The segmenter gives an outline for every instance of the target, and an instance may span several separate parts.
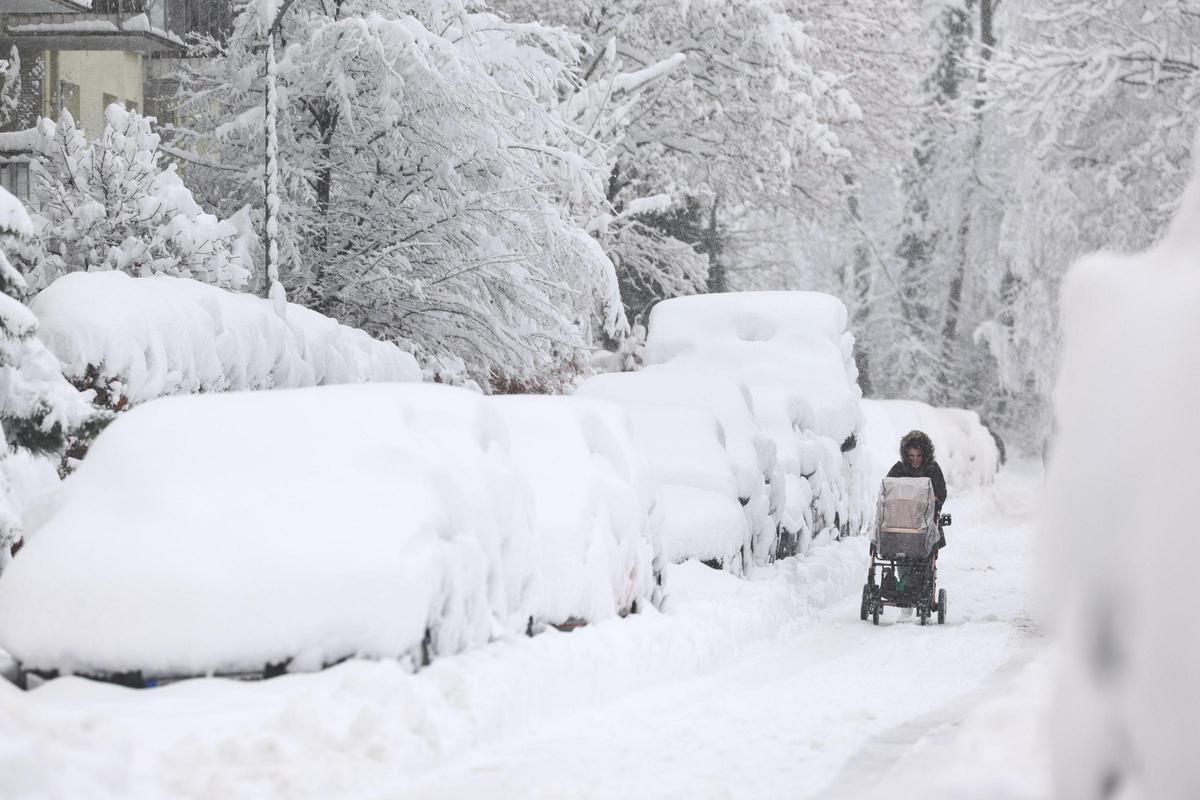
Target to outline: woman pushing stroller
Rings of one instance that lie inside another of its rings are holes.
[[[939,515],[947,497],[946,483],[941,469],[935,459],[934,446],[929,436],[920,430],[913,430],[903,436],[900,443],[900,451],[901,459],[889,471],[886,477],[893,478],[930,478],[936,500],[935,514]],[[946,545],[944,534],[939,531],[939,540],[935,548],[940,549]]]
[[[904,614],[918,613],[922,625],[936,612],[939,625],[946,619],[946,591],[937,587],[937,553],[945,543],[943,527],[950,524],[950,516],[940,514],[948,495],[944,476],[935,459],[933,443],[925,433],[914,430],[902,437],[900,448],[901,460],[893,466],[884,480],[879,495],[875,537],[870,549],[871,557],[867,582],[864,586],[860,619],[871,617],[877,625],[883,607],[889,605],[901,608]],[[876,570],[882,570],[881,581],[876,582]]]

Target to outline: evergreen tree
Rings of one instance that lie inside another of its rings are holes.
[[[21,203],[5,190],[0,189],[0,446],[4,447],[0,455],[0,567],[7,557],[12,545],[21,536],[21,512],[25,499],[19,488],[43,484],[65,453],[70,435],[89,432],[104,420],[83,395],[66,381],[57,360],[35,336],[37,319],[21,300],[27,290],[26,282],[5,254],[13,240],[32,235],[33,225]]]

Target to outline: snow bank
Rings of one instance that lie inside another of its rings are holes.
[[[258,684],[218,680],[187,681],[150,692],[137,692],[75,679],[57,680],[32,692],[22,692],[0,680],[0,762],[0,797],[154,800],[166,797],[306,800],[399,795],[426,796],[413,786],[438,766],[522,730],[532,731],[627,698],[639,705],[676,687],[735,666],[742,675],[747,658],[761,653],[762,641],[818,625],[827,609],[844,601],[861,587],[866,541],[857,539],[814,550],[809,556],[775,564],[760,580],[744,581],[694,563],[668,566],[670,593],[665,611],[604,622],[567,634],[552,630],[535,637],[514,636],[455,657],[439,659],[414,675],[393,661],[352,661],[316,674],[294,675]],[[627,745],[628,719],[606,717],[615,741]],[[530,796],[492,791],[480,796]],[[628,750],[646,760],[646,749]],[[552,790],[546,797],[569,796]]]
[[[684,297],[661,302],[651,312],[645,360],[664,375],[691,376],[701,382],[716,378],[739,383],[749,395],[755,428],[752,435],[764,439],[774,453],[774,465],[766,470],[771,492],[770,514],[782,541],[770,551],[786,554],[801,549],[822,531],[843,532],[861,530],[872,498],[866,496],[853,451],[861,418],[852,336],[846,331],[847,315],[844,305],[831,295],[807,292],[747,292]],[[729,432],[731,441],[740,434]]]
[[[29,668],[89,672],[141,671],[145,676],[260,670],[290,660],[292,669],[311,669],[350,656],[424,659],[574,616],[591,621],[624,613],[648,602],[653,587],[647,489],[614,409],[607,412],[564,399],[494,401],[464,390],[424,384],[376,384],[270,392],[173,397],[135,407],[100,434],[79,470],[65,482],[56,507],[0,581],[0,644]],[[528,436],[540,417],[545,436]]]
[[[1196,496],[1200,470],[1196,452],[1200,437],[1200,374],[1200,173],[1200,145],[1198,141],[1196,174],[1168,235],[1152,251],[1132,256],[1101,254],[1085,259],[1068,273],[1063,296],[1064,355],[1056,399],[1058,434],[1048,479],[1049,508],[1043,531],[1046,598],[1065,643],[1065,664],[1056,698],[1056,797],[1067,799],[1101,796],[1100,787],[1116,781],[1122,798],[1200,798],[1200,770],[1196,764],[1194,743],[1200,736],[1200,643],[1190,616],[1195,589]]]
[[[925,431],[934,443],[936,459],[944,472],[950,493],[960,493],[993,483],[999,467],[999,451],[994,438],[973,411],[951,408],[937,408],[918,401],[896,400],[862,400],[864,422],[861,439],[868,485],[877,488],[889,469],[899,460],[899,442],[906,433],[915,429]]]
[[[189,279],[164,276],[134,278],[119,272],[68,273],[40,292],[31,305],[41,322],[38,335],[61,362],[69,380],[103,390],[115,408],[122,399],[135,405],[157,397],[179,394],[310,386],[322,384],[420,380],[420,372],[412,355],[318,313],[290,303],[281,316],[270,301],[253,295],[231,292]]]

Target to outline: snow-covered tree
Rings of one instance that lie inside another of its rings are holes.
[[[66,381],[57,360],[35,336],[37,319],[21,300],[27,289],[25,280],[8,260],[6,252],[14,240],[31,236],[35,227],[21,203],[6,191],[0,188],[0,447],[0,570],[6,562],[12,545],[21,534],[22,505],[44,486],[56,479],[56,467],[67,447],[69,437],[98,425],[103,419],[84,396]]]
[[[10,51],[8,60],[0,59],[0,126],[6,126],[12,121],[19,110],[21,90],[19,50],[14,45]]]
[[[277,55],[280,276],[291,299],[391,340],[408,341],[423,357],[450,362],[461,356],[473,378],[483,385],[553,388],[576,372],[595,328],[615,336],[626,326],[612,263],[587,227],[611,214],[598,157],[584,152],[588,138],[562,113],[561,98],[573,90],[581,43],[568,33],[541,25],[508,22],[472,3],[345,0],[338,3],[297,0],[283,18]],[[186,76],[187,114],[219,123],[215,131],[185,132],[182,143],[193,151],[191,174],[202,175],[212,201],[228,211],[251,197],[261,206],[264,100],[264,15],[258,3],[242,4],[228,43],[212,43],[214,56]]]
[[[774,213],[773,222],[795,214],[804,203],[813,167],[843,160],[848,155],[834,128],[857,119],[859,111],[837,74],[826,68],[824,46],[810,34],[809,21],[824,3],[795,0],[650,0],[621,0],[600,4],[585,1],[504,0],[497,5],[515,18],[540,18],[582,33],[593,50],[581,70],[588,81],[614,59],[623,71],[646,70],[672,57],[683,56],[683,65],[666,76],[626,124],[608,183],[609,200],[620,210],[650,196],[668,196],[674,205],[641,221],[661,237],[691,246],[708,260],[707,286],[717,291],[729,287],[728,270],[738,267],[722,257],[724,240],[746,226],[759,227],[765,213]],[[654,260],[627,276],[627,283],[654,290]],[[656,287],[664,294],[694,282],[695,270],[658,270],[688,279],[673,286]],[[645,241],[632,244],[653,251]]]
[[[78,271],[116,269],[135,275],[165,274],[188,277],[228,288],[242,288],[248,283],[252,265],[246,237],[252,233],[246,211],[223,221],[201,209],[173,165],[165,163],[152,120],[113,104],[106,111],[106,129],[90,144],[65,109],[56,125],[43,119],[34,138],[41,157],[34,165],[34,189],[39,201],[34,241],[20,253],[32,267],[28,274],[34,289],[46,286],[61,274]]]

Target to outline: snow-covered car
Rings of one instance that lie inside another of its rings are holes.
[[[670,560],[700,559],[740,573],[752,558],[764,563],[772,556],[779,533],[770,514],[772,485],[775,474],[775,454],[771,443],[762,433],[751,398],[745,387],[716,372],[680,371],[655,367],[636,372],[600,374],[582,382],[577,393],[618,403],[633,417],[638,440],[649,462],[660,472],[660,492],[665,509],[662,547]]]
[[[419,662],[573,617],[591,621],[632,611],[653,598],[649,494],[634,462],[622,463],[622,453],[634,449],[610,410],[566,411],[551,399],[531,405],[496,402],[464,390],[421,384],[369,384],[262,392],[186,396],[155,400],[120,416],[97,440],[0,581],[0,646],[15,657],[26,675],[87,674],[138,685],[183,676],[312,670],[350,657],[399,658]],[[547,437],[529,439],[527,419],[545,419]],[[546,518],[558,513],[590,524],[547,527]],[[565,471],[556,482],[546,478],[559,466]]]
[[[926,432],[934,443],[937,460],[942,469],[951,490],[963,491],[992,483],[1000,466],[1000,455],[995,440],[976,412],[964,409],[935,407],[919,401],[899,400],[863,400],[862,405],[865,420],[863,438],[869,479],[876,485],[899,458],[899,442],[904,434],[915,428]]]
[[[590,378],[581,385],[578,393],[616,400],[632,422],[633,439],[652,474],[658,527],[658,553],[666,564],[693,559],[736,572],[741,571],[743,555],[749,541],[749,523],[740,498],[736,464],[726,445],[724,429],[711,411],[681,405],[653,404],[642,395],[644,380],[629,372]]]
[[[710,294],[671,299],[654,306],[649,321],[645,358],[654,370],[668,370],[674,374],[719,375],[743,385],[749,394],[760,434],[772,443],[777,461],[770,509],[782,536],[778,553],[786,555],[804,548],[813,537],[863,531],[872,498],[862,477],[856,448],[862,419],[852,336],[847,329],[847,311],[840,300],[824,293],[779,291]]]

